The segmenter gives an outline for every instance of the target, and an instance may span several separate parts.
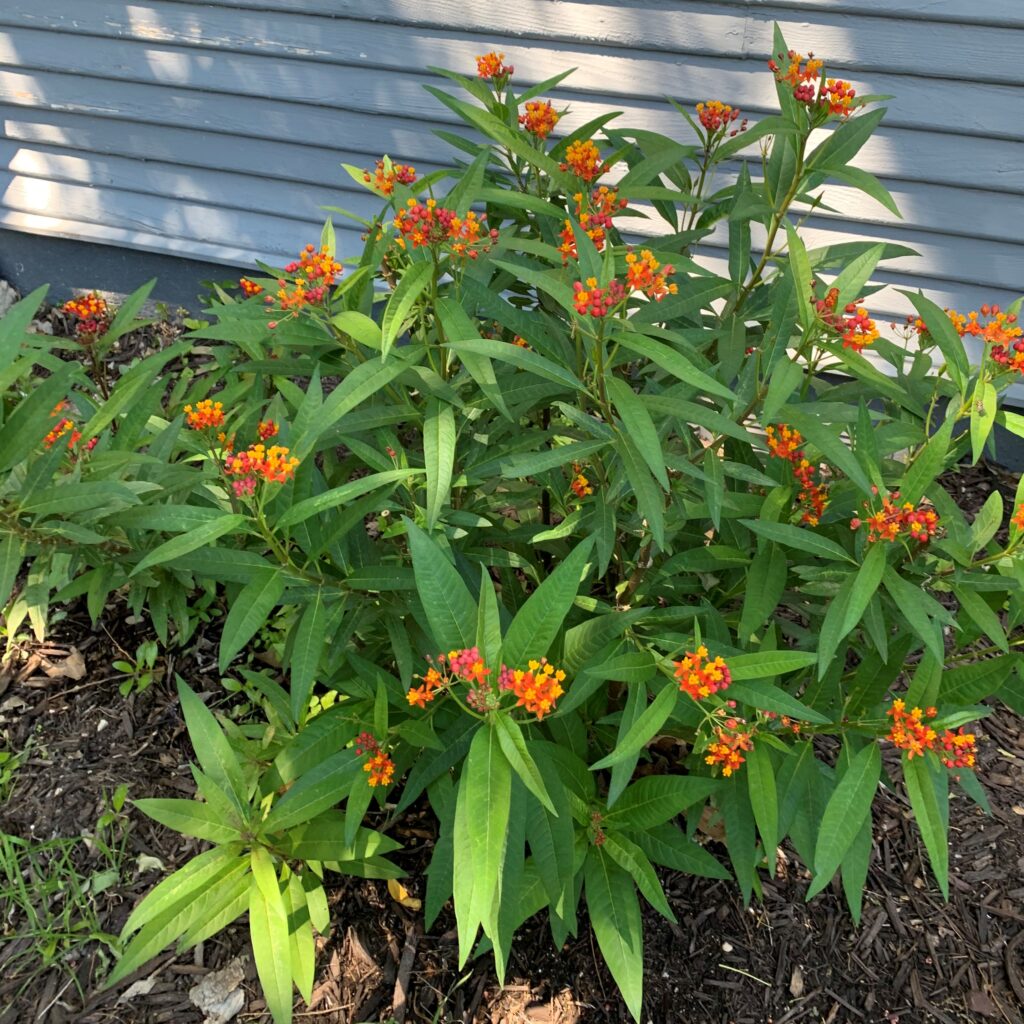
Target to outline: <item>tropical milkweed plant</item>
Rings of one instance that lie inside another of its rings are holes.
[[[24,334],[40,293],[3,320],[2,583],[11,634],[25,618],[43,632],[49,608],[83,594],[95,618],[114,595],[148,613],[163,644],[186,644],[201,617],[221,616],[220,670],[246,679],[267,720],[222,724],[183,684],[182,701],[198,760],[199,801],[141,801],[157,820],[216,845],[156,888],[129,918],[118,980],[172,940],[186,946],[248,911],[257,964],[277,1022],[290,1019],[292,980],[309,996],[314,929],[328,928],[321,880],[326,869],[393,878],[396,844],[383,834],[412,806],[431,808],[438,828],[422,892],[426,928],[451,903],[463,962],[489,948],[501,980],[518,927],[544,912],[557,948],[580,928],[582,907],[631,1013],[641,1015],[643,966],[642,900],[673,920],[656,867],[734,880],[749,901],[785,840],[810,873],[807,897],[839,885],[856,921],[872,849],[872,804],[880,787],[905,789],[939,888],[948,891],[947,817],[952,786],[986,806],[974,768],[985,697],[1024,709],[1019,660],[1024,494],[1007,510],[996,491],[969,523],[938,478],[984,455],[997,422],[1024,436],[1024,419],[999,407],[999,397],[1024,371],[1024,341],[1015,306],[960,314],[906,291],[917,316],[884,332],[869,313],[877,269],[909,250],[888,243],[846,242],[808,250],[799,229],[839,182],[896,211],[881,183],[854,163],[885,111],[775,36],[778,114],[753,121],[717,99],[680,112],[678,138],[626,127],[611,113],[560,135],[555,78],[520,92],[502,54],[480,56],[476,77],[442,71],[457,92],[429,89],[462,123],[454,166],[424,174],[384,156],[373,169],[347,168],[378,202],[359,255],[336,253],[332,224],[290,264],[215,290],[204,327],[107,381],[96,349],[135,321],[138,295],[119,311],[69,308],[79,336],[67,344]],[[246,667],[247,651],[273,641],[281,672]]]

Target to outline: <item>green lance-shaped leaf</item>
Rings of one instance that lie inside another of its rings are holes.
[[[886,566],[886,550],[884,545],[876,544],[870,548],[867,556],[858,572],[849,576],[829,606],[819,636],[819,679],[827,672],[840,643],[860,621],[870,601],[881,583]]]
[[[944,358],[951,378],[956,385],[961,395],[965,394],[967,381],[970,371],[969,359],[963,342],[946,313],[943,309],[920,293],[903,291],[902,294],[911,301],[927,328],[930,338],[936,343]]]
[[[245,815],[249,805],[247,788],[240,762],[214,715],[179,676],[177,680],[177,689],[190,739],[200,764],[205,773],[229,795],[241,814]]]
[[[254,577],[242,590],[229,609],[222,632],[218,660],[220,671],[224,671],[232,659],[238,654],[261,627],[267,623],[271,611],[279,603],[284,592],[284,575],[279,571],[274,569]]]
[[[142,799],[135,801],[135,806],[148,816],[179,833],[216,843],[228,843],[239,841],[241,837],[240,829],[224,821],[223,815],[209,804],[183,799]]]
[[[641,456],[664,490],[669,490],[669,483],[659,436],[653,421],[642,400],[627,383],[615,376],[609,374],[606,379],[606,385],[611,399],[626,431],[633,441]]]
[[[930,767],[926,757],[910,758],[906,752],[902,755],[904,778],[910,803],[928,853],[933,872],[944,896],[948,899],[948,854],[947,817],[943,805],[948,799],[948,779],[945,772],[937,775]]]
[[[605,816],[606,821],[618,828],[639,829],[651,828],[670,820],[684,809],[702,801],[721,786],[719,780],[700,776],[648,776],[632,783]]]
[[[808,529],[788,524],[757,520],[741,519],[740,523],[757,534],[775,542],[800,551],[833,560],[838,559],[856,564],[856,560],[838,544]]]
[[[385,309],[382,322],[382,359],[385,359],[402,330],[409,315],[420,296],[430,283],[434,272],[433,263],[426,261],[412,264],[407,268],[395,290],[392,294]]]
[[[218,538],[232,531],[242,528],[246,523],[246,517],[239,514],[225,514],[219,518],[201,525],[184,534],[173,538],[159,545],[145,556],[133,569],[131,575],[135,575],[151,566],[164,564],[209,544]]]
[[[814,856],[815,877],[807,895],[808,900],[825,887],[837,871],[870,812],[881,771],[881,757],[878,742],[870,742],[854,757],[829,799],[821,823]]]
[[[249,914],[250,932],[254,960],[266,1003],[276,1024],[290,1024],[292,1017],[292,981],[290,937],[287,911],[270,855],[265,849],[258,847],[252,851],[253,884],[250,890]]]
[[[795,671],[813,664],[817,656],[811,652],[788,650],[770,650],[732,656],[727,661],[732,681],[763,679]]]
[[[434,540],[411,521],[405,519],[417,590],[438,649],[445,651],[473,646],[477,611],[476,603],[462,578]]]
[[[592,541],[588,539],[581,542],[541,584],[518,611],[507,631],[502,648],[502,659],[511,667],[524,667],[529,660],[545,656],[559,632],[576,598],[582,575],[592,548]]]
[[[599,847],[590,847],[584,867],[585,889],[590,920],[602,954],[629,1010],[635,1019],[639,1021],[642,1004],[643,972],[643,941],[641,913],[634,883],[630,875]]]
[[[972,447],[972,462],[977,463],[994,426],[998,407],[998,396],[993,384],[980,378],[976,385],[971,401],[970,424],[970,432]]]
[[[610,767],[635,755],[655,736],[667,720],[675,707],[680,692],[672,685],[665,685],[655,698],[617,743],[613,751],[590,766],[590,770],[594,771]]]
[[[318,588],[304,609],[293,631],[292,652],[290,667],[290,708],[293,721],[297,723],[303,722],[315,682],[322,654],[326,647],[328,639],[325,630],[327,614],[322,587]]]
[[[557,811],[548,792],[542,775],[530,752],[528,745],[517,722],[506,714],[497,713],[493,719],[494,729],[502,751],[506,759],[524,785],[537,799],[548,812],[557,816]]]
[[[481,921],[486,934],[490,935],[497,932],[497,912],[502,900],[502,878],[511,806],[512,771],[493,726],[486,726],[476,731],[464,767],[462,784],[465,788],[468,834],[474,865],[473,903],[475,916]]]
[[[768,748],[762,744],[755,742],[753,749],[747,752],[746,763],[748,788],[752,810],[768,861],[769,872],[774,874],[777,847],[779,840],[779,819],[778,796],[774,770]]]
[[[442,509],[449,502],[455,455],[456,437],[455,417],[453,407],[432,397],[428,401],[424,424],[423,438],[427,495],[426,510],[428,530],[433,530],[439,520]]]
[[[602,851],[629,873],[637,887],[650,905],[669,921],[675,923],[676,918],[668,903],[660,882],[646,854],[642,848],[624,835],[610,830],[602,847]]]

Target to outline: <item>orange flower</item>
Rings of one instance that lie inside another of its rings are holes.
[[[696,109],[700,123],[706,130],[709,138],[717,133],[724,130],[738,119],[740,114],[739,108],[734,108],[717,100],[711,100],[697,104]],[[740,131],[745,129],[747,122],[745,118],[739,127],[728,132],[730,136],[734,136]]]
[[[550,101],[533,100],[526,103],[525,112],[519,116],[519,122],[527,132],[544,141],[553,130],[561,116],[553,107]]]
[[[1010,520],[1013,526],[1018,530],[1024,530],[1024,503],[1020,503],[1015,513]]]
[[[408,241],[412,248],[445,246],[455,255],[476,259],[481,249],[487,247],[478,245],[483,228],[482,219],[473,211],[468,211],[465,217],[459,217],[455,211],[437,205],[436,200],[428,199],[424,205],[411,198],[404,209],[399,210],[393,222],[402,237],[397,241],[403,248]],[[497,230],[488,233],[492,242],[497,236]]]
[[[612,279],[605,288],[598,287],[596,278],[590,277],[585,283],[577,281],[573,285],[573,300],[578,314],[582,316],[588,315],[594,318],[603,318],[626,299],[626,292],[622,284],[616,279]]]
[[[246,297],[251,297],[259,294],[263,292],[263,287],[245,277],[239,279],[239,286]]]
[[[939,517],[933,509],[923,504],[916,507],[910,502],[899,503],[899,491],[883,497],[881,510],[872,511],[869,503],[865,502],[864,507],[869,513],[865,519],[854,518],[851,522],[851,529],[859,529],[865,522],[868,527],[868,542],[886,541],[893,542],[904,536],[916,540],[924,546],[940,527]]]
[[[766,427],[766,443],[771,456],[782,459],[791,463],[793,475],[799,484],[798,500],[803,507],[802,521],[808,525],[817,526],[829,503],[827,485],[814,479],[819,471],[805,456],[800,447],[804,442],[802,434],[782,423],[778,428],[771,426]]]
[[[76,317],[74,331],[77,338],[86,343],[93,341],[110,326],[111,314],[110,308],[105,300],[95,291],[68,301],[62,307],[64,313]]]
[[[976,738],[974,734],[968,732],[962,727],[955,732],[947,729],[939,740],[941,751],[940,756],[945,766],[949,768],[974,768],[976,760]]]
[[[485,80],[493,80],[500,88],[514,73],[514,66],[504,64],[504,54],[492,51],[484,55],[477,56],[476,60],[478,77]]]
[[[815,306],[819,317],[824,324],[842,336],[843,348],[850,348],[858,352],[878,339],[879,335],[876,325],[858,300],[847,304],[844,308],[845,318],[835,310],[839,294],[838,288],[830,288],[824,299],[815,300]]]
[[[629,252],[626,256],[627,269],[626,274],[628,284],[633,291],[640,291],[655,301],[661,301],[667,294],[676,294],[678,290],[676,283],[667,284],[665,278],[675,273],[675,268],[670,264],[663,267],[649,249],[643,249],[639,257],[633,252]]]
[[[545,658],[529,661],[527,670],[503,668],[498,682],[502,689],[511,691],[517,698],[517,707],[524,707],[540,721],[554,709],[555,702],[565,692],[561,684],[566,679],[565,672],[552,666]]]
[[[570,171],[585,182],[590,182],[601,176],[608,170],[608,166],[602,162],[600,152],[592,140],[581,141],[577,140],[570,144],[566,151],[565,160],[560,166],[563,171]]]
[[[185,406],[184,410],[189,427],[198,430],[209,429],[222,426],[225,421],[222,402],[205,399],[196,403],[194,407],[190,404]]]
[[[574,477],[570,484],[571,490],[581,499],[594,493],[593,489],[588,479],[582,472],[583,466],[579,463],[573,463],[573,469]]]
[[[228,475],[254,481],[259,478],[268,483],[284,483],[293,477],[299,462],[297,458],[289,456],[289,448],[274,445],[268,449],[261,443],[252,445],[246,450],[228,457],[225,468]],[[248,488],[248,493],[252,493],[252,489]]]
[[[741,752],[750,752],[753,748],[752,736],[754,731],[742,719],[730,718],[722,726],[715,729],[715,739],[706,747],[705,763],[711,766],[722,765],[722,776],[729,777],[746,762]]]
[[[852,113],[852,104],[856,94],[854,89],[848,82],[829,78],[821,89],[819,100],[823,103],[828,103],[829,113],[845,118]]]
[[[989,346],[988,350],[993,360],[1008,370],[1024,373],[1024,332],[1017,322],[1016,315],[1003,312],[998,305],[983,304],[978,311],[973,311],[965,318],[961,317],[958,327],[959,333],[981,338],[984,343]],[[981,323],[980,316],[988,319],[988,323]]]
[[[612,228],[614,215],[627,206],[627,200],[618,198],[618,193],[615,189],[602,185],[588,193],[578,192],[574,194],[576,219],[593,243],[598,251],[603,251],[606,240],[606,232]],[[575,236],[571,220],[565,219],[561,233],[562,243],[559,248],[563,258],[563,263],[567,263],[569,258],[578,258]]]
[[[719,656],[708,661],[708,650],[704,645],[700,645],[695,652],[689,652],[679,661],[675,663],[675,676],[678,680],[680,690],[688,694],[696,701],[726,689],[730,685],[731,677],[725,661]]]
[[[259,422],[257,432],[260,440],[265,441],[275,436],[279,433],[279,426],[275,421],[270,420]]]
[[[923,711],[917,706],[907,713],[905,702],[901,699],[896,699],[886,714],[894,721],[886,738],[900,749],[907,751],[908,759],[924,755],[925,750],[933,749],[938,738],[937,734],[933,728],[925,723],[925,719],[934,718],[937,710],[931,707]]]
[[[387,197],[393,193],[396,182],[407,185],[416,182],[416,172],[414,167],[402,164],[392,164],[389,172],[386,168],[385,162],[382,158],[376,162],[375,168],[372,178],[369,171],[364,172],[363,178],[365,182],[372,185],[376,191]]]
[[[822,74],[823,62],[814,58],[810,53],[806,58],[795,50],[790,50],[785,54],[777,54],[778,60],[787,66],[785,72],[775,59],[769,60],[768,65],[775,75],[777,81],[789,83],[793,88],[793,95],[798,101],[813,105],[817,98],[815,84]]]
[[[363,770],[369,773],[368,780],[369,787],[386,786],[391,783],[395,769],[394,763],[386,753],[378,749],[363,766]]]
[[[66,434],[74,430],[74,421],[68,418],[61,418],[57,425],[46,434],[43,440],[43,447],[48,450],[52,448],[55,443]],[[73,445],[74,441],[69,441],[69,448]]]

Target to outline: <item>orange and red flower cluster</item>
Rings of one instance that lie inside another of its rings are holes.
[[[1024,530],[1024,503],[1020,503],[1014,515],[1011,517],[1010,521],[1017,530]]]
[[[739,118],[740,112],[739,108],[734,108],[717,100],[710,100],[696,104],[696,109],[700,123],[706,130],[709,138],[726,129]],[[731,137],[746,129],[747,119],[744,119],[738,128],[734,128],[728,133]]]
[[[257,429],[257,433],[261,441],[265,441],[278,435],[279,431],[279,427],[277,423],[271,419],[267,421],[260,421]]]
[[[650,250],[643,249],[638,257],[634,251],[626,254],[627,267],[626,271],[627,283],[632,291],[641,291],[649,298],[655,301],[660,301],[667,295],[677,293],[679,287],[674,283],[667,283],[666,278],[676,272],[672,264],[662,266]]]
[[[107,302],[94,291],[78,298],[67,301],[62,308],[64,313],[76,317],[74,331],[77,339],[86,342],[94,341],[96,337],[106,331],[111,322],[111,311]]]
[[[680,690],[688,694],[696,701],[726,689],[730,685],[731,677],[730,672],[723,658],[719,656],[709,660],[708,651],[704,645],[700,645],[695,652],[687,652],[681,660],[675,663],[675,676],[678,680]]]
[[[627,206],[627,200],[619,198],[617,190],[602,185],[589,193],[578,192],[574,196],[577,220],[599,252],[603,251],[606,240],[606,232],[612,228],[612,217]],[[559,248],[563,258],[563,263],[567,263],[569,258],[578,258],[577,246],[571,221],[566,219],[561,233],[562,243]]]
[[[540,721],[546,715],[553,711],[557,700],[564,692],[562,685],[566,677],[563,670],[557,669],[544,658],[529,661],[527,670],[509,669],[503,665],[499,680],[500,689],[511,691],[517,698],[517,707],[524,707]]]
[[[355,744],[355,752],[360,756],[367,754],[371,755],[363,766],[363,771],[368,773],[368,785],[374,788],[379,785],[386,786],[391,784],[395,769],[394,763],[373,735],[364,731],[357,738]]]
[[[284,268],[286,273],[298,275],[292,283],[282,277],[278,282],[277,300],[283,310],[298,310],[308,305],[322,301],[330,287],[343,272],[343,268],[325,248],[318,249],[311,243],[306,245],[298,260],[291,262]],[[275,299],[269,295],[264,299],[268,305],[274,305]],[[276,328],[276,322],[269,325]]]
[[[43,440],[44,449],[49,450],[62,438],[67,437],[66,446],[72,452],[82,437],[81,431],[77,429],[74,420],[68,417],[61,417],[57,424],[46,434]],[[50,413],[51,418],[55,418],[60,414],[70,409],[69,403],[61,400]],[[92,437],[84,447],[84,451],[90,451],[98,444],[99,437]]]
[[[588,183],[599,177],[608,170],[608,165],[602,162],[600,151],[592,140],[576,140],[570,144],[566,151],[564,162],[560,164],[560,169],[564,171],[570,171],[576,176]]]
[[[412,688],[407,693],[408,704],[422,708],[432,701],[438,692],[460,681],[470,685],[466,700],[470,707],[479,712],[494,710],[499,706],[499,698],[490,681],[491,669],[485,665],[480,650],[474,646],[439,655],[436,659],[427,659],[430,665],[426,675],[417,677],[423,684]],[[564,672],[555,668],[544,658],[530,661],[526,670],[514,669],[502,665],[498,678],[498,690],[512,692],[517,699],[516,707],[523,707],[539,720],[554,710],[555,702],[563,693]]]
[[[994,361],[1008,369],[1024,374],[1024,331],[1018,323],[1016,315],[1002,311],[999,306],[983,304],[978,311],[973,311],[965,318],[952,311],[950,315],[960,334],[979,338],[989,346],[989,353]],[[987,322],[982,323],[980,317],[986,318]]]
[[[241,290],[246,297],[251,297],[262,293],[264,290],[262,286],[243,276],[239,281],[239,286]]]
[[[526,103],[525,110],[519,117],[519,122],[526,131],[540,140],[545,140],[554,129],[562,114],[554,109],[550,101],[533,100]]]
[[[730,717],[714,731],[715,739],[707,746],[704,760],[708,766],[722,765],[722,776],[728,778],[737,771],[746,760],[741,753],[753,750],[753,730],[741,719]]]
[[[189,427],[198,430],[203,430],[223,426],[225,419],[222,402],[205,399],[197,402],[195,406],[190,404],[185,406],[184,410]]]
[[[916,707],[907,712],[905,701],[897,698],[885,715],[893,720],[892,726],[886,738],[900,749],[907,751],[908,758],[923,757],[926,750],[937,750],[944,765],[950,768],[973,768],[976,760],[976,736],[962,727],[956,731],[945,729],[941,737],[927,721],[937,716],[937,708],[931,707],[923,709]]]
[[[364,171],[363,178],[365,182],[372,185],[376,191],[386,196],[393,194],[396,182],[407,185],[415,183],[416,177],[416,172],[414,167],[402,164],[391,164],[390,170],[388,170],[383,159],[377,161],[373,175],[368,171]]]
[[[478,55],[476,59],[478,78],[494,81],[499,86],[514,74],[514,66],[504,64],[504,54],[491,51],[484,55]]]
[[[859,517],[851,520],[851,529],[859,529],[861,525],[868,524],[868,543],[880,541],[894,542],[902,537],[913,539],[924,545],[935,535],[940,525],[939,517],[933,509],[923,504],[916,506],[909,502],[899,504],[900,492],[893,492],[890,496],[883,496],[881,509],[872,512],[870,503],[865,502],[864,507],[869,513],[863,521]],[[872,487],[872,493],[877,494],[877,488]]]
[[[599,287],[596,278],[590,276],[585,283],[577,281],[573,285],[573,300],[578,314],[595,318],[603,318],[625,300],[627,292],[621,282],[613,278],[606,287]]]
[[[842,117],[848,117],[852,111],[852,106],[856,93],[851,84],[842,80],[828,79],[822,88],[819,98],[820,102],[828,105],[830,114]]]
[[[805,441],[799,432],[785,424],[780,424],[777,428],[772,426],[766,427],[766,443],[771,456],[787,461],[791,464],[793,474],[800,487],[798,499],[803,508],[802,521],[811,526],[817,526],[829,503],[827,485],[817,480],[818,469],[805,456],[801,448]]]
[[[476,259],[482,246],[478,245],[483,227],[482,220],[486,215],[477,216],[474,211],[468,211],[465,217],[459,217],[455,211],[437,205],[436,199],[428,199],[425,204],[410,198],[405,209],[399,210],[394,220],[394,225],[401,235],[397,243],[404,248],[407,242],[414,248],[444,245],[455,255]],[[497,237],[497,230],[492,230],[489,237],[493,242]]]
[[[583,474],[583,466],[579,463],[573,463],[573,478],[570,484],[571,490],[581,499],[594,494],[593,489],[588,478]]]
[[[844,348],[850,348],[858,352],[878,339],[879,335],[875,322],[871,319],[859,300],[847,304],[844,308],[845,317],[835,311],[839,293],[838,288],[830,288],[824,299],[815,300],[815,307],[819,317],[825,325],[841,335]]]
[[[290,456],[289,448],[275,445],[267,448],[260,442],[237,454],[228,455],[225,465],[225,471],[229,476],[238,477],[231,483],[237,497],[244,497],[253,494],[257,484],[261,480],[267,483],[284,483],[293,477],[299,462],[297,458]]]

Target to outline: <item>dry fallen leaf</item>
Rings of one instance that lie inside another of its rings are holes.
[[[394,879],[388,879],[387,883],[389,892],[393,899],[405,908],[415,911],[419,911],[422,907],[422,900],[411,896],[406,888],[398,881]]]
[[[793,998],[800,998],[804,991],[804,984],[801,967],[797,964],[793,969],[789,989]]]
[[[87,674],[87,668],[84,657],[76,648],[72,648],[67,658],[60,662],[45,665],[43,670],[49,678],[63,678],[76,681],[82,679]]]

